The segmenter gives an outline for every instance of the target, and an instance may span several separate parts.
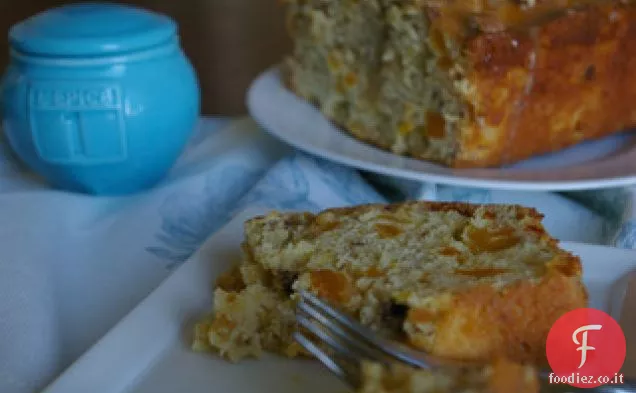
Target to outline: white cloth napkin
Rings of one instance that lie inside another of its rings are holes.
[[[636,221],[630,221],[632,194],[619,190],[607,195],[591,194],[560,195],[545,193],[494,192],[425,185],[368,175],[293,151],[263,134],[251,120],[204,119],[190,146],[167,179],[155,188],[144,193],[121,197],[94,197],[51,190],[17,163],[0,140],[0,393],[22,393],[38,391],[89,347],[196,250],[202,242],[244,208],[260,205],[280,209],[318,210],[329,207],[412,198],[485,202],[512,202],[535,206],[547,214],[547,228],[560,239],[602,243],[616,241],[622,246],[633,246],[636,238]],[[589,203],[592,208],[583,207],[583,202]]]

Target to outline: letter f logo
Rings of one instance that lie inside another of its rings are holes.
[[[573,332],[572,339],[576,345],[580,345],[577,349],[577,351],[581,351],[581,362],[578,368],[580,369],[586,363],[587,357],[587,351],[591,350],[595,350],[596,348],[587,345],[588,341],[588,331],[593,330],[601,330],[603,325],[586,325],[580,327]],[[580,343],[577,337],[581,333],[582,339]]]

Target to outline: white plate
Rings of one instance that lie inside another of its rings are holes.
[[[346,392],[345,386],[316,363],[308,361],[290,360],[268,355],[264,360],[230,364],[213,355],[194,353],[189,350],[190,335],[193,321],[211,309],[213,279],[238,257],[239,245],[243,239],[242,222],[259,211],[239,217],[207,241],[200,251],[180,268],[48,388],[42,393],[64,393],[79,392],[102,393],[211,393],[250,393],[254,392],[305,393]],[[618,249],[570,243],[563,246],[582,257],[592,307],[606,309],[610,303],[609,289],[616,280],[630,270],[636,268],[636,252]]]
[[[631,185],[636,184],[636,136],[630,133],[619,134],[596,141],[584,143],[558,153],[542,156],[502,169],[469,169],[455,170],[431,163],[395,155],[354,139],[334,125],[314,107],[297,97],[282,85],[276,66],[258,77],[249,90],[247,102],[250,113],[257,122],[272,135],[297,148],[321,157],[364,170],[408,179],[449,185],[468,186],[496,189],[548,191],[595,189]]]

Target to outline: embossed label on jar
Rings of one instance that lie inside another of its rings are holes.
[[[118,92],[116,88],[110,87],[101,87],[78,89],[67,89],[61,88],[57,89],[44,86],[36,86],[33,91],[34,105],[40,109],[96,109],[117,108],[119,101]]]
[[[51,163],[64,164],[98,164],[118,162],[126,159],[127,151],[123,110],[123,101],[120,88],[110,83],[75,81],[62,82],[58,81],[34,81],[30,83],[29,96],[29,114],[32,134],[36,150],[42,159]]]

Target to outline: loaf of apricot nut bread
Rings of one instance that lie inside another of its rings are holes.
[[[252,219],[245,223],[244,262],[218,280],[212,317],[196,327],[195,349],[214,350],[231,360],[260,355],[264,349],[296,357],[303,351],[293,340],[295,304],[300,290],[308,290],[329,301],[384,336],[399,340],[438,356],[463,360],[486,360],[500,355],[519,362],[543,362],[545,354],[545,343],[550,326],[565,312],[587,305],[587,295],[581,280],[581,264],[578,258],[559,248],[556,240],[547,234],[541,222],[542,216],[533,209],[512,205],[475,205],[458,203],[408,202],[394,205],[368,205],[327,210],[316,215],[308,213],[273,213]]]
[[[498,359],[491,364],[464,368],[451,368],[431,370],[418,370],[401,365],[396,365],[387,367],[379,364],[363,363],[361,387],[357,392],[362,393],[519,393],[539,393],[539,386],[536,371],[533,367],[513,363],[500,359]]]
[[[492,0],[488,1],[446,0],[286,0],[288,11],[288,27],[294,43],[293,52],[284,63],[283,77],[290,89],[319,108],[329,118],[357,138],[394,152],[459,168],[501,166],[541,154],[556,151],[583,141],[598,138],[636,125],[636,78],[632,71],[636,66],[636,7],[631,0]]]

